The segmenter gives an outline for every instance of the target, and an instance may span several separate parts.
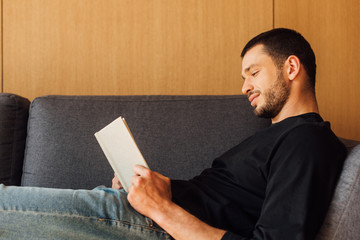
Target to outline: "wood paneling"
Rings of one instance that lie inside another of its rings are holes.
[[[5,92],[13,92],[32,99],[37,96],[48,94],[119,94],[123,95],[146,94],[239,94],[242,84],[240,51],[248,39],[261,32],[273,28],[273,20],[276,27],[287,27],[295,29],[302,33],[311,43],[317,56],[318,73],[317,78],[317,95],[321,112],[324,118],[332,122],[333,129],[340,136],[360,140],[360,130],[357,92],[360,90],[360,83],[356,74],[360,57],[358,44],[360,40],[360,1],[350,0],[345,5],[341,1],[313,0],[290,1],[282,0],[269,1],[265,0],[171,0],[103,0],[3,0],[3,23],[2,82]]]
[[[332,127],[338,136],[360,140],[360,126],[359,121],[360,117],[359,98],[360,84],[358,70],[359,72],[360,52],[359,48],[360,36],[360,1],[356,0],[348,0],[345,5],[343,1],[313,0],[290,1],[284,0],[275,0],[275,27],[286,27],[295,29],[302,33],[310,42],[314,50],[317,57],[317,96],[319,103],[320,110],[324,118],[332,123]]]
[[[240,51],[248,39],[258,33],[272,28],[272,1],[264,0],[223,0],[105,0],[4,0],[4,91],[17,93],[31,99],[44,94],[196,94],[237,94],[241,92],[241,64]]]

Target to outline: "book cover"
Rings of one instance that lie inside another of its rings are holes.
[[[128,192],[128,190],[131,185],[131,177],[134,175],[133,168],[136,164],[148,167],[148,166],[139,149],[136,143],[124,118],[123,117],[119,117],[102,129],[94,134],[105,155],[114,171],[116,175],[119,179],[124,189]]]

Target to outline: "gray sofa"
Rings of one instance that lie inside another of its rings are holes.
[[[0,93],[0,181],[7,185],[16,185],[61,188],[91,189],[99,185],[110,186],[113,172],[93,134],[119,116],[125,117],[134,137],[150,168],[172,178],[187,179],[201,172],[201,170],[211,165],[212,160],[259,129],[269,126],[271,121],[254,117],[246,96],[235,96],[46,96],[37,98],[31,103],[26,99],[13,94]],[[360,170],[360,142],[343,139],[349,153],[331,205],[318,239],[330,239],[343,240],[360,239],[360,207],[358,201],[360,194],[359,174]]]

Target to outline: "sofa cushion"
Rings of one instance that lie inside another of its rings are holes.
[[[343,169],[326,218],[321,230],[318,236],[317,240],[342,240],[357,239],[353,236],[360,237],[360,231],[358,224],[360,221],[360,208],[358,203],[360,198],[360,142],[343,139],[341,139],[344,143],[348,151],[348,155],[344,164]]]
[[[269,125],[271,121],[255,117],[246,96],[44,96],[36,99],[32,102],[30,110],[28,140],[24,165],[23,186],[34,186],[64,188],[81,188],[90,189],[102,184],[110,186],[113,172],[94,136],[95,132],[101,129],[121,115],[125,118],[141,151],[148,163],[150,168],[172,178],[181,179],[188,179],[200,173],[202,169],[210,166],[213,159],[258,130]]]
[[[7,185],[20,185],[22,172],[22,167],[24,155],[27,127],[28,113],[30,104],[29,100],[14,94],[4,93],[0,93],[0,165],[0,183]]]

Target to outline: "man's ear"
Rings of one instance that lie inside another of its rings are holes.
[[[297,56],[293,55],[290,55],[286,61],[286,71],[289,80],[294,80],[297,76],[299,73],[301,68],[301,64],[299,59]]]

